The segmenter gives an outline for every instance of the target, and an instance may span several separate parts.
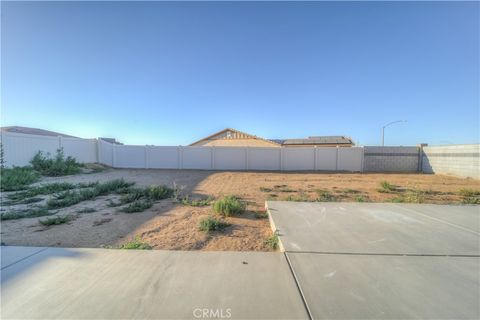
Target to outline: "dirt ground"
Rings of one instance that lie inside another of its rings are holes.
[[[197,170],[151,170],[109,169],[103,172],[56,178],[44,178],[41,183],[66,181],[71,182],[102,182],[120,178],[135,182],[137,186],[162,185],[173,186],[174,183],[182,188],[183,196],[197,197],[237,195],[247,202],[247,212],[239,216],[226,218],[231,226],[221,232],[214,232],[208,235],[198,230],[198,224],[201,219],[213,213],[212,207],[192,207],[175,203],[170,199],[160,201],[151,208],[141,213],[120,213],[117,208],[107,207],[108,200],[115,200],[119,197],[115,195],[100,197],[92,201],[85,201],[73,206],[59,210],[58,214],[74,214],[77,218],[65,224],[46,227],[39,223],[39,218],[29,218],[1,221],[1,242],[8,245],[82,247],[118,246],[138,236],[155,249],[186,250],[198,250],[265,251],[270,250],[265,243],[266,239],[272,235],[268,219],[257,219],[254,212],[264,210],[265,199],[282,200],[299,198],[313,200],[317,198],[320,190],[326,191],[332,196],[334,201],[357,201],[386,202],[399,195],[378,192],[380,181],[387,181],[402,190],[423,190],[425,203],[461,203],[461,197],[457,194],[461,188],[480,190],[480,181],[440,175],[408,174],[360,174],[338,173],[234,172],[201,171]],[[83,208],[95,208],[96,212],[79,214],[77,211]],[[2,211],[24,208],[31,205],[18,205],[14,208],[3,206]],[[4,200],[6,192],[1,196]]]

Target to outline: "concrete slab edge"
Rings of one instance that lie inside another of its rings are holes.
[[[270,226],[273,232],[275,233],[279,233],[271,214],[270,210],[268,206],[268,201],[265,201],[265,208],[268,215]],[[278,245],[280,252],[284,252],[286,251],[281,240],[280,234],[278,234],[278,240],[279,238]]]

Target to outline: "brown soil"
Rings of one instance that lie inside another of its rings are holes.
[[[136,182],[139,187],[154,184],[171,186],[175,184],[183,189],[182,194],[192,197],[222,196],[232,194],[240,197],[247,202],[247,212],[239,216],[226,218],[231,226],[221,232],[215,232],[208,234],[198,230],[198,224],[201,219],[213,213],[212,207],[194,207],[181,205],[170,200],[162,200],[144,212],[130,214],[118,212],[117,208],[107,207],[108,200],[117,200],[118,196],[114,195],[102,197],[59,210],[58,214],[75,214],[77,218],[63,225],[45,227],[38,223],[39,218],[30,218],[2,221],[1,228],[2,243],[9,245],[81,247],[118,246],[133,239],[138,235],[155,249],[190,250],[220,250],[243,251],[249,250],[264,251],[269,250],[264,241],[271,235],[268,219],[256,219],[254,212],[264,210],[265,200],[305,199],[314,200],[319,198],[319,190],[325,191],[336,201],[358,201],[361,196],[363,200],[375,202],[385,202],[415,190],[422,191],[422,198],[425,203],[461,203],[462,199],[457,193],[463,188],[480,190],[480,181],[440,175],[404,174],[294,173],[264,172],[220,172],[189,170],[151,170],[111,169],[103,172],[56,178],[46,178],[42,182],[66,181],[76,182],[106,181],[118,178]],[[399,191],[395,193],[382,193],[377,190],[381,181],[386,181],[397,186]],[[2,207],[4,211],[24,208],[35,204]],[[96,208],[95,212],[78,214],[77,211],[84,208]]]

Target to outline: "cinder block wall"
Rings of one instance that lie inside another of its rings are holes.
[[[419,147],[388,147],[366,146],[364,149],[364,171],[369,172],[419,172]]]
[[[471,144],[469,145],[439,146],[431,146],[423,148],[422,171],[426,173],[449,174],[480,179],[480,144]]]

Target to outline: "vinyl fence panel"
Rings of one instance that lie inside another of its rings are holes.
[[[114,157],[115,161],[114,163],[114,167],[123,168],[145,168],[146,164],[146,157],[145,146],[123,145],[114,145]]]
[[[247,149],[238,147],[234,148],[216,147],[212,150],[214,157],[214,162],[213,160],[215,170],[247,170]]]
[[[86,163],[92,163],[97,162],[97,141],[94,139],[88,139],[66,138],[60,138],[61,145],[63,148],[64,154],[70,156],[74,158],[79,162]]]
[[[98,161],[99,163],[107,165],[113,167],[113,156],[114,158],[113,151],[114,145],[103,140],[99,139],[98,142]]]
[[[1,135],[6,166],[23,166],[28,165],[30,161],[38,151],[54,156],[59,148],[63,148],[65,156],[71,156],[75,158],[80,162],[96,162],[97,155],[96,144],[96,140],[92,139],[68,138],[47,136],[24,134],[16,133],[2,132]]]
[[[181,150],[182,159],[181,164],[182,162],[181,169],[198,169],[209,170],[213,169],[212,147],[182,147]]]
[[[159,146],[147,146],[147,168],[170,169],[178,169],[180,166],[180,147],[171,146],[173,147],[167,146],[163,147]]]
[[[254,148],[248,148],[247,153],[248,151],[248,170],[281,170],[280,156],[281,148],[266,148],[256,147]]]
[[[290,148],[283,148],[283,153],[282,157],[283,165],[283,170],[315,170],[315,161],[314,148],[292,147]]]
[[[319,147],[321,148],[316,148],[315,165],[315,170],[326,171],[335,171],[337,168],[337,148],[327,147]]]

